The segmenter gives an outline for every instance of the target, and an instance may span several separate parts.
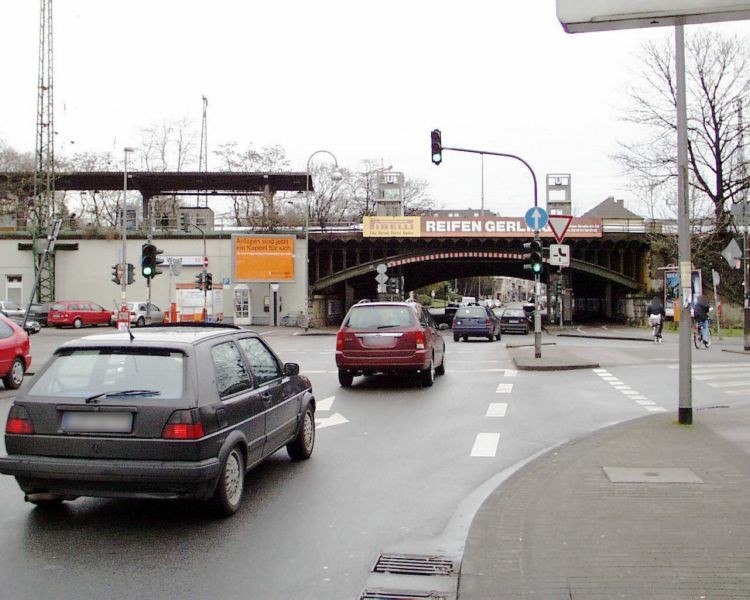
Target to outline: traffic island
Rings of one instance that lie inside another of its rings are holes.
[[[568,348],[560,347],[555,344],[542,344],[541,358],[535,358],[535,350],[534,345],[507,346],[508,351],[515,365],[518,370],[543,371],[585,369],[599,368],[599,363],[581,357]]]

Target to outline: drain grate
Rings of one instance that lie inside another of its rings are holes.
[[[408,592],[394,592],[382,590],[365,590],[361,595],[359,600],[423,600],[427,599],[432,600],[447,600],[447,597],[443,595],[436,595],[431,592],[418,593]]]
[[[372,570],[376,573],[387,573],[413,575],[439,575],[448,576],[455,572],[455,566],[453,560],[445,557],[428,555],[390,554],[381,554],[375,564]]]

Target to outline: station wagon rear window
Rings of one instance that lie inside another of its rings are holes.
[[[359,329],[375,329],[391,327],[405,327],[413,325],[415,316],[413,309],[405,306],[364,306],[360,308],[355,308],[351,310],[346,326]]]
[[[485,318],[487,315],[486,311],[481,307],[467,307],[458,309],[455,316],[457,317],[474,318]]]
[[[178,351],[146,348],[81,348],[65,349],[56,354],[49,368],[36,378],[28,393],[29,396],[90,397],[95,395],[136,390],[149,393],[142,396],[163,399],[177,399],[183,396],[184,364],[184,354]]]

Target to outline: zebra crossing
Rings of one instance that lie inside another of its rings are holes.
[[[750,365],[736,362],[727,362],[723,363],[692,364],[692,382],[700,382],[731,396],[750,396]],[[678,369],[680,365],[667,365],[671,369]]]

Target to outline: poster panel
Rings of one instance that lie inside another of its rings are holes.
[[[667,316],[670,317],[679,318],[680,299],[680,277],[679,270],[669,270],[664,272],[664,305]],[[690,302],[692,307],[702,293],[702,274],[700,269],[691,270],[691,295]],[[677,313],[675,313],[675,307],[677,307]]]
[[[295,238],[291,236],[235,236],[233,240],[234,252],[234,281],[250,282],[255,281],[279,282],[290,281],[294,280],[294,244]]]

